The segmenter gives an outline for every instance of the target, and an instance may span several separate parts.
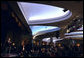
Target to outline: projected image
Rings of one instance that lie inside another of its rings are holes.
[[[34,35],[38,33],[39,32],[43,33],[42,32],[42,31],[47,33],[50,32],[60,30],[60,28],[59,27],[51,26],[30,26],[30,28],[32,31],[32,35]]]

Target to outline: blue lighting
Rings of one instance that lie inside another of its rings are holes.
[[[59,27],[51,26],[30,26],[30,28],[32,31],[32,35],[34,35],[39,32],[46,31],[44,32],[48,31],[46,32],[52,31],[50,32],[55,31],[61,29]]]

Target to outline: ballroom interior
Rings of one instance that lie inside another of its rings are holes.
[[[83,57],[83,1],[1,1],[1,57]]]

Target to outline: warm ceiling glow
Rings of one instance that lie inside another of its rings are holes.
[[[78,48],[80,45],[78,42],[77,44]]]
[[[61,45],[62,44],[58,44],[59,48]]]
[[[15,44],[16,43],[12,43],[13,47]]]
[[[67,33],[70,31],[68,28]]]

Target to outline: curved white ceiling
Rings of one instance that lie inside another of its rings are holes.
[[[32,3],[24,2],[17,2],[19,7],[22,12],[22,13],[26,20],[29,25],[36,24],[42,24],[49,23],[58,22],[69,18],[72,14],[70,11],[71,10],[67,10],[66,12],[62,11],[65,9],[63,8],[62,8],[54,6],[47,5],[41,4]]]
[[[57,39],[56,37],[52,37],[54,43],[58,41],[64,40],[62,39]],[[46,38],[42,39],[42,41],[49,42],[50,42],[50,38]]]
[[[39,34],[39,35],[45,33],[56,31],[61,29],[59,27],[51,26],[29,26],[32,31],[33,36],[34,35]]]
[[[83,35],[75,35],[73,36],[67,36],[64,38],[83,38]]]
[[[83,31],[77,31],[75,32],[65,33],[65,35],[83,35]]]
[[[31,31],[32,29],[32,34],[34,37],[47,33],[57,31],[61,29],[59,27],[51,26],[30,26]]]

